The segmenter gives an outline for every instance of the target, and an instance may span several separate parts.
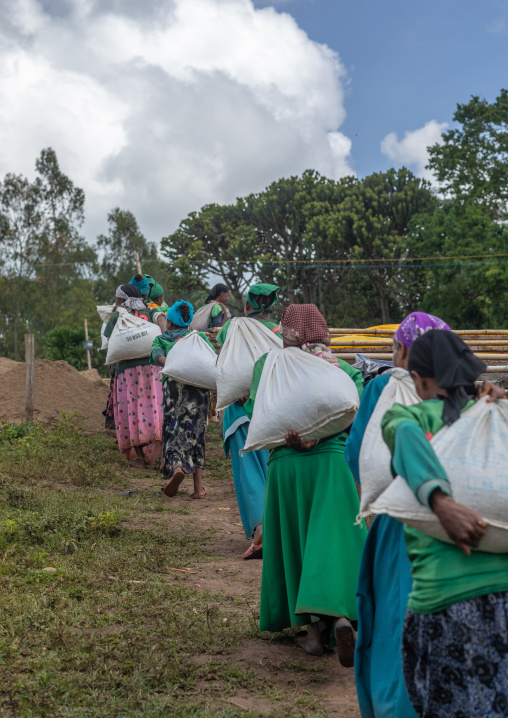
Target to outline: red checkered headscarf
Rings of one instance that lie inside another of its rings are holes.
[[[282,335],[287,344],[291,344],[295,346],[307,343],[316,343],[327,342],[329,336],[329,332],[327,324],[323,316],[315,304],[292,304],[286,308],[282,314],[281,321],[281,329]]]

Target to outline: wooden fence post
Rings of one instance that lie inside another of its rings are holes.
[[[34,408],[34,334],[25,334],[25,352],[26,374],[26,401],[25,408],[26,418],[29,422],[33,420]]]
[[[89,369],[90,371],[92,367],[91,364],[91,356],[90,349],[86,348],[87,354],[88,371]],[[87,343],[89,339],[88,330],[87,318],[84,319],[85,339]]]
[[[136,266],[136,270],[137,274],[142,274],[141,266],[140,261],[140,257],[138,252],[136,251],[134,254]]]

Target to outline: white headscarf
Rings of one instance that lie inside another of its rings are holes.
[[[126,294],[121,288],[121,286],[119,286],[116,291],[116,297],[124,300],[123,305],[127,310],[146,309],[146,307],[143,301],[140,297],[131,297]]]

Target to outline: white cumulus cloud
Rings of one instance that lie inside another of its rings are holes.
[[[105,228],[107,211],[117,205],[133,211],[150,240],[170,233],[187,213],[211,202],[231,202],[236,196],[259,190],[277,178],[312,168],[334,178],[352,173],[349,161],[351,141],[338,130],[345,119],[344,96],[345,71],[336,52],[311,40],[289,14],[276,11],[273,7],[258,8],[249,0],[29,0],[0,0],[0,135],[2,142],[0,173],[20,172],[30,176],[41,149],[50,146],[56,150],[62,169],[87,193],[87,233],[90,238]]]
[[[448,127],[448,123],[439,123],[432,119],[422,127],[413,131],[407,131],[400,141],[395,131],[387,135],[381,142],[381,152],[395,163],[399,165],[405,165],[419,176],[431,181],[434,175],[424,167],[428,162],[428,147],[442,141],[441,135]]]

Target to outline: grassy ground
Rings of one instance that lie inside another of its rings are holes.
[[[358,716],[352,672],[338,667],[336,656],[310,660],[295,648],[290,636],[264,637],[257,632],[260,562],[241,562],[238,557],[245,548],[234,500],[230,464],[221,456],[216,426],[211,428],[206,479],[212,499],[197,503],[185,489],[172,501],[160,494],[161,479],[155,472],[129,471],[110,436],[83,434],[75,417],[67,416],[53,430],[31,425],[0,428],[0,716],[224,716]]]

